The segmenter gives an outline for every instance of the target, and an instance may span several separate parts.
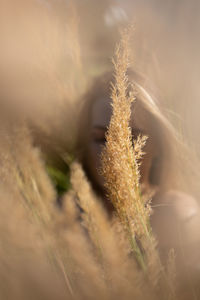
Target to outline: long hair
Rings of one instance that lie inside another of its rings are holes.
[[[184,143],[179,132],[176,131],[174,127],[166,116],[166,110],[153,94],[149,84],[144,77],[132,70],[130,70],[128,75],[130,83],[134,88],[136,101],[145,113],[150,117],[153,133],[156,138],[156,147],[158,147],[159,156],[151,169],[152,183],[158,186],[159,191],[172,189],[176,189],[198,196],[199,192],[198,183],[199,174],[198,165],[199,163],[191,149]],[[92,105],[96,100],[107,99],[110,101],[111,87],[111,83],[113,80],[112,72],[107,72],[93,81],[92,85],[88,90],[83,99],[80,120],[80,127],[77,146],[79,157],[89,177],[90,177],[87,166],[88,164],[87,150],[89,141],[89,131],[91,119]]]

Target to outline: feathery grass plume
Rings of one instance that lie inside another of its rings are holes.
[[[0,171],[0,177],[4,179],[4,183],[7,187],[16,203],[9,211],[17,212],[16,207],[21,207],[24,212],[25,218],[36,231],[36,236],[32,237],[33,246],[25,236],[24,241],[28,248],[33,248],[33,253],[39,252],[38,262],[36,256],[35,266],[40,265],[40,254],[44,263],[44,267],[48,269],[54,274],[56,278],[55,283],[58,277],[61,282],[65,282],[65,288],[61,287],[70,295],[69,300],[73,295],[73,288],[68,275],[70,268],[69,262],[68,247],[73,255],[73,260],[77,263],[71,267],[73,274],[79,272],[76,276],[77,287],[79,291],[79,296],[88,295],[90,291],[86,288],[93,278],[93,291],[99,292],[104,290],[102,285],[99,282],[102,276],[98,276],[96,271],[97,267],[94,261],[89,255],[88,249],[83,232],[75,231],[72,226],[68,228],[67,233],[59,227],[60,214],[55,205],[55,194],[52,186],[45,172],[45,169],[40,159],[39,153],[32,146],[31,139],[27,128],[18,124],[14,128],[8,124],[1,133],[1,141],[2,145],[0,155],[1,168]],[[19,242],[24,250],[23,255],[26,256],[28,251],[21,242],[20,235],[22,231],[17,219],[12,217],[13,223],[19,232],[15,235],[20,239],[12,240],[14,235],[12,235],[10,243],[13,247],[13,251],[10,256],[14,258],[18,252],[15,243]],[[66,228],[70,213],[65,216],[64,229]],[[25,221],[19,215],[19,220]],[[47,286],[45,279],[42,283]],[[25,232],[29,227],[25,225]],[[16,262],[16,268],[18,268],[18,262]],[[6,253],[3,257],[7,258]],[[39,248],[42,244],[42,250]],[[102,299],[104,295],[102,291]]]
[[[107,220],[105,215],[106,213],[101,205],[100,201],[96,202],[96,197],[90,185],[85,176],[84,172],[82,168],[79,164],[75,162],[71,167],[71,180],[72,186],[77,195],[78,204],[83,211],[82,216],[83,224],[87,229],[92,240],[98,252],[99,257],[101,257],[103,253],[103,249],[101,249],[101,243],[99,240],[99,234],[102,232],[98,232],[100,229],[103,230],[108,227]]]
[[[18,185],[19,190],[24,199],[26,204],[32,212],[37,221],[47,225],[50,221],[54,213],[54,208],[56,196],[55,192],[49,178],[46,173],[45,168],[39,153],[38,149],[33,147],[31,137],[26,125],[23,124],[11,129],[11,136],[12,142],[10,150],[10,154],[12,161],[13,166],[15,170],[16,181]]]
[[[20,196],[12,191],[9,187],[0,185],[0,197],[1,201],[0,210],[0,230],[1,234],[0,253],[0,298],[9,300],[14,299],[19,299],[23,300],[28,299],[64,299],[70,299],[62,278],[49,263],[47,259],[46,246],[44,239],[41,240],[40,229],[35,223],[31,222],[29,216]]]
[[[142,261],[139,262],[143,265],[142,258],[142,254],[136,242],[136,238],[140,239],[145,236],[151,234],[149,223],[150,208],[148,204],[144,205],[141,194],[139,184],[140,175],[139,172],[139,161],[143,154],[142,149],[146,141],[146,137],[140,136],[134,144],[135,151],[133,148],[131,131],[129,124],[131,113],[131,107],[134,97],[131,93],[128,96],[129,83],[127,75],[127,70],[129,66],[129,45],[130,33],[127,29],[122,35],[121,42],[116,50],[114,63],[115,71],[115,82],[112,86],[112,102],[113,112],[106,137],[106,145],[102,154],[102,172],[106,181],[105,185],[108,191],[110,199],[115,207],[118,214],[127,231],[129,231],[135,253],[139,253],[138,259]]]
[[[73,297],[73,290],[70,284],[70,280],[67,276],[68,273],[64,251],[67,246],[66,240],[63,237],[62,231],[60,233],[57,225],[59,218],[59,212],[56,208],[56,195],[53,189],[53,187],[45,171],[45,168],[41,159],[40,154],[32,145],[32,140],[26,127],[19,127],[15,133],[16,141],[14,138],[12,143],[16,143],[13,153],[16,165],[16,174],[20,192],[25,200],[25,205],[27,205],[27,212],[31,213],[30,220],[38,225],[39,232],[46,249],[46,258],[52,267],[53,268],[57,268],[59,274],[62,275],[66,285],[67,290]],[[84,248],[84,239],[79,236],[81,235],[74,234],[73,239],[76,237],[79,242],[76,249]],[[85,257],[81,257],[84,264],[86,260],[86,252]],[[71,236],[73,231],[68,232],[68,236]],[[61,248],[61,241],[62,237],[63,240]],[[94,268],[94,264],[92,264],[92,268]],[[71,243],[71,250],[73,246]],[[89,277],[89,271],[87,271]]]
[[[68,274],[68,285],[70,282],[72,293],[73,295],[79,298],[94,299],[97,293],[101,299],[108,299],[108,293],[105,281],[103,275],[102,269],[93,254],[93,249],[86,233],[80,222],[80,211],[77,205],[76,199],[77,195],[72,189],[63,197],[63,209],[60,215],[60,220],[57,219],[55,229],[58,234],[58,247],[64,263],[63,268],[64,272]]]
[[[150,199],[146,202],[146,197],[143,196],[140,187],[140,174],[139,167],[143,154],[142,150],[146,142],[147,137],[140,135],[134,142],[133,148],[131,131],[129,124],[131,113],[131,106],[135,99],[132,93],[128,93],[130,86],[127,74],[129,64],[130,50],[129,46],[130,32],[131,28],[123,32],[121,38],[121,42],[116,49],[115,58],[113,61],[115,72],[114,76],[115,82],[112,86],[112,95],[111,93],[113,112],[106,136],[106,145],[102,153],[102,173],[105,179],[105,186],[108,192],[109,199],[111,200],[126,231],[130,241],[132,249],[139,264],[146,273],[152,286],[158,286],[162,272],[164,282],[166,278],[165,273],[156,248],[156,241],[153,235],[150,223],[150,212],[151,214]]]
[[[128,299],[134,295],[136,297],[140,297],[146,293],[141,294],[141,288],[144,283],[140,271],[135,263],[135,261],[130,258],[126,248],[123,248],[124,244],[120,245],[121,234],[118,231],[118,236],[113,230],[110,219],[109,220],[105,210],[102,205],[101,200],[97,198],[85,176],[83,170],[79,164],[75,162],[72,166],[71,178],[72,186],[77,195],[78,203],[82,210],[83,211],[81,215],[84,225],[95,247],[97,255],[97,261],[99,261],[103,268],[105,280],[110,286],[112,294],[116,296]]]
[[[1,130],[1,146],[0,161],[1,165],[0,172],[0,177],[4,184],[10,191],[15,199],[19,204],[23,206],[26,212],[27,218],[36,228],[38,233],[38,241],[43,244],[46,252],[45,260],[53,266],[57,265],[57,253],[56,249],[57,245],[57,236],[53,230],[54,220],[58,217],[55,205],[56,194],[55,193],[52,185],[45,171],[45,168],[41,159],[39,151],[32,146],[32,141],[28,130],[25,125],[20,123],[8,124],[2,122]]]

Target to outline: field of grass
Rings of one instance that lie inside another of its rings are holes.
[[[140,163],[144,154],[143,149],[148,137],[141,135],[132,144],[132,135],[130,127],[131,106],[135,99],[134,89],[129,93],[130,85],[127,71],[132,64],[130,38],[132,34],[132,26],[123,30],[113,55],[113,79],[111,91],[113,111],[106,137],[106,143],[102,153],[102,162],[101,173],[104,177],[106,191],[115,211],[113,215],[109,215],[102,203],[101,198],[94,190],[86,175],[83,167],[80,163],[76,143],[78,115],[82,104],[77,100],[94,74],[101,73],[107,68],[106,64],[100,68],[94,66],[84,73],[78,34],[78,16],[74,6],[70,5],[68,33],[71,41],[69,52],[71,69],[66,71],[64,62],[59,61],[62,71],[61,79],[57,74],[53,65],[47,68],[47,75],[34,81],[37,87],[41,84],[44,98],[41,106],[36,105],[30,116],[17,108],[22,104],[2,104],[0,139],[0,194],[1,198],[0,217],[0,299],[5,300],[75,300],[115,300],[144,300],[196,300],[200,299],[199,278],[194,277],[190,270],[185,270],[186,274],[180,274],[177,265],[178,258],[174,249],[170,249],[165,261],[160,255],[158,242],[151,227],[150,218],[152,213],[151,200],[151,193],[142,194],[140,183]],[[18,84],[19,98],[27,93],[29,87],[24,84],[24,91]],[[52,89],[47,91],[43,85],[46,78]],[[71,75],[69,82],[61,84],[66,75]],[[56,106],[52,103],[56,93],[59,93]],[[57,32],[52,32],[56,42],[60,41]],[[39,95],[36,90],[30,99]]]

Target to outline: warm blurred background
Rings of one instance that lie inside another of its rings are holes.
[[[0,93],[1,105],[8,106],[32,119],[33,123],[41,128],[45,134],[59,140],[60,144],[73,144],[72,131],[76,126],[79,102],[76,101],[85,90],[92,77],[101,73],[111,65],[111,59],[115,45],[118,40],[118,29],[130,21],[135,24],[135,30],[132,47],[135,68],[148,78],[157,91],[160,100],[167,109],[168,114],[181,132],[185,135],[196,150],[200,153],[200,139],[198,134],[200,129],[199,114],[199,102],[200,88],[198,82],[200,75],[200,2],[196,0],[185,1],[161,0],[103,0],[99,1],[89,0],[0,0],[0,42],[1,46],[0,65]]]

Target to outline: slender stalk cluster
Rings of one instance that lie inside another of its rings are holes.
[[[127,73],[129,62],[129,31],[124,31],[121,42],[116,50],[114,63],[115,73],[115,82],[112,86],[112,95],[111,93],[113,112],[106,137],[106,146],[102,155],[102,171],[106,181],[105,185],[107,189],[109,197],[117,211],[120,218],[129,233],[133,242],[137,238],[141,239],[143,236],[147,236],[151,234],[151,229],[149,225],[150,207],[148,204],[144,205],[144,201],[140,191],[140,187],[139,183],[140,179],[139,165],[139,161],[142,157],[143,153],[142,149],[146,141],[146,136],[139,136],[137,140],[134,143],[134,147],[133,149],[131,129],[129,125],[131,114],[131,106],[135,99],[132,93],[129,92],[129,83]]]
[[[140,166],[144,152],[143,148],[148,137],[139,135],[133,146],[131,129],[129,125],[133,103],[135,99],[134,95],[130,92],[131,88],[127,74],[129,64],[130,52],[129,47],[130,31],[127,30],[122,33],[121,41],[116,50],[113,62],[115,71],[114,76],[115,81],[112,85],[112,91],[111,95],[113,112],[111,118],[106,137],[106,145],[102,154],[102,173],[105,178],[105,186],[107,190],[109,199],[113,204],[116,210],[117,214],[123,225],[131,245],[132,250],[139,265],[145,272],[151,286],[159,290],[161,286],[165,288],[167,296],[174,298],[175,294],[173,286],[169,281],[166,273],[160,259],[159,254],[156,248],[157,244],[156,240],[152,232],[150,221],[151,208],[150,203],[150,196],[142,194],[140,187]]]

